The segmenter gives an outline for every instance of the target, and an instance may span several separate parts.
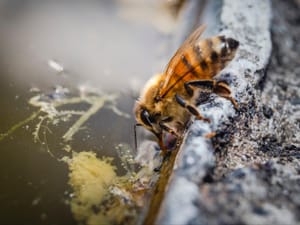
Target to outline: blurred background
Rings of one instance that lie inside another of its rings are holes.
[[[147,79],[155,73],[162,71],[170,55],[172,33],[178,22],[178,13],[183,1],[135,0],[80,0],[64,1],[46,0],[42,1],[28,0],[1,0],[0,5],[0,102],[1,106],[0,115],[1,150],[0,169],[0,224],[75,224],[67,200],[70,196],[67,165],[58,161],[68,152],[62,150],[61,137],[76,119],[50,127],[44,127],[42,142],[34,143],[32,134],[36,129],[39,117],[25,121],[40,109],[28,103],[32,97],[41,96],[48,102],[54,99],[73,97],[92,92],[100,96],[104,94],[119,94],[113,105],[122,113],[113,113],[109,107],[101,109],[84,124],[85,129],[76,134],[70,145],[73,151],[89,150],[96,152],[98,156],[110,156],[114,158],[120,175],[124,173],[114,147],[120,143],[125,143],[133,147],[133,129],[134,119],[132,113],[132,108],[140,89]],[[73,110],[88,110],[89,105],[83,104],[71,105],[66,109]]]

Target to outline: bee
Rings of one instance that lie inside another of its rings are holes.
[[[239,105],[231,95],[231,90],[226,82],[213,79],[234,57],[239,45],[237,40],[223,36],[216,36],[205,39],[199,39],[205,29],[205,25],[202,25],[191,34],[184,42],[169,62],[164,72],[153,76],[146,84],[141,94],[134,107],[134,112],[136,117],[137,125],[141,125],[153,133],[158,139],[160,147],[164,152],[168,151],[163,139],[165,132],[178,138],[184,131],[192,116],[199,120],[210,122],[210,119],[202,116],[196,106],[201,93],[215,94],[231,101],[235,108]]]

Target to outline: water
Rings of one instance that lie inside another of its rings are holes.
[[[133,129],[134,119],[132,113],[132,108],[140,87],[153,73],[161,70],[168,47],[168,39],[175,23],[172,12],[163,3],[148,1],[141,2],[120,0],[112,1],[1,1],[0,8],[1,49],[0,58],[0,133],[11,132],[1,140],[0,179],[1,183],[0,194],[0,224],[76,224],[68,202],[73,189],[69,184],[69,174],[68,165],[60,161],[63,156],[71,157],[71,152],[94,151],[99,158],[103,156],[112,157],[118,176],[124,175],[127,171],[121,166],[122,162],[116,149],[117,144],[126,143],[133,149]],[[74,115],[81,111],[86,113],[94,105],[83,101],[72,104],[69,99],[91,94],[99,98],[106,96],[119,95],[114,101],[108,101],[93,114],[89,115],[86,120],[74,134],[72,141],[66,141],[62,138],[82,115]],[[60,113],[67,109],[75,113],[66,121],[57,116],[58,124],[53,123],[46,112],[38,113],[41,108],[31,105],[28,100],[36,96],[41,96],[42,101],[47,103],[62,99],[65,103],[56,108]],[[35,142],[34,134],[41,120],[40,116],[46,117],[39,129],[39,140]]]

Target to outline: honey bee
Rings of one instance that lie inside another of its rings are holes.
[[[189,36],[171,59],[163,73],[153,76],[146,84],[141,94],[134,107],[134,112],[136,117],[137,125],[141,125],[153,133],[158,138],[160,147],[165,153],[168,149],[164,144],[163,137],[164,131],[178,138],[184,131],[187,124],[190,120],[192,115],[199,120],[210,122],[210,119],[202,116],[196,107],[199,96],[203,93],[214,93],[231,101],[235,108],[239,105],[231,95],[231,91],[227,83],[223,81],[218,81],[213,79],[234,57],[239,44],[237,40],[223,36],[216,36],[205,39],[199,39],[205,28],[203,24]]]

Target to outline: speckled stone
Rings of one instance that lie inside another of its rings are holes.
[[[276,224],[299,224],[300,168],[299,121],[300,109],[297,99],[299,99],[300,46],[296,38],[300,36],[299,21],[299,6],[296,2],[274,1],[272,6],[269,0],[224,0],[221,10],[219,25],[221,34],[235,38],[241,43],[236,57],[230,65],[216,78],[226,80],[232,87],[233,95],[239,103],[240,109],[236,112],[230,102],[219,97],[215,97],[211,102],[198,107],[205,117],[210,117],[213,123],[209,124],[199,121],[194,121],[187,133],[183,144],[177,156],[177,160],[157,219],[156,224]],[[205,134],[216,130],[217,135],[211,139],[204,138]],[[274,42],[272,55],[271,29]]]

